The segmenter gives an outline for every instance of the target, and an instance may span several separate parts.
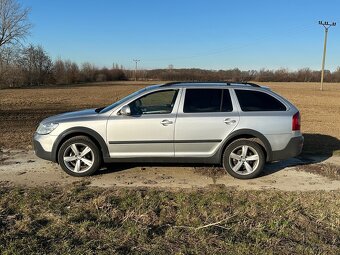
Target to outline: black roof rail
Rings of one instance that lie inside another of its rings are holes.
[[[171,86],[172,85],[184,83],[185,82],[167,82],[169,83],[165,83],[160,86]]]
[[[225,81],[227,82],[215,81],[201,81],[197,82],[193,81],[181,81],[177,82],[169,82],[161,85],[162,87],[165,86],[169,86],[178,84],[193,83],[213,83],[224,84],[229,86],[235,84],[241,84],[248,85],[254,87],[262,87],[259,85],[254,83],[248,82],[233,82]]]

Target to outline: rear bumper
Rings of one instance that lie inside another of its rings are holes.
[[[303,147],[304,137],[302,136],[297,136],[299,137],[294,137],[292,138],[284,149],[279,151],[273,151],[272,156],[272,160],[270,161],[276,161],[286,159],[297,156],[301,153]]]

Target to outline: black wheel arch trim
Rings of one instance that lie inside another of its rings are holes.
[[[62,132],[58,137],[54,143],[52,149],[52,161],[57,162],[58,152],[59,149],[61,145],[61,142],[67,137],[73,134],[78,135],[85,135],[89,137],[90,138],[95,140],[94,142],[98,143],[101,147],[99,148],[102,153],[103,158],[105,158],[109,157],[109,152],[108,147],[102,136],[95,131],[89,128],[83,127],[73,127]]]
[[[237,130],[228,135],[222,142],[221,149],[219,150],[220,156],[221,159],[224,151],[224,150],[226,147],[230,142],[232,140],[236,137],[241,136],[251,136],[256,138],[260,140],[263,143],[259,145],[261,145],[264,147],[266,155],[266,160],[267,162],[272,160],[272,148],[267,138],[261,133],[257,131],[250,129],[241,129]]]

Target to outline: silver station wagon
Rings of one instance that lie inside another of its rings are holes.
[[[103,163],[122,162],[167,162],[220,164],[233,177],[244,179],[254,178],[260,174],[266,162],[276,161],[296,156],[302,151],[303,137],[300,130],[300,114],[295,106],[269,89],[252,83],[217,83],[175,82],[159,85],[150,86],[133,93],[105,108],[91,109],[61,114],[44,119],[40,124],[34,135],[34,147],[37,156],[58,163],[64,171],[73,176],[88,176],[100,169]]]

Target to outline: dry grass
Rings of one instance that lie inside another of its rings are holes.
[[[303,171],[315,174],[320,174],[331,179],[336,180],[340,180],[340,166],[338,165],[333,164],[329,163],[325,163],[325,164],[320,163],[318,164],[310,164],[297,166],[297,170]]]
[[[63,188],[48,187],[42,188],[0,187],[0,251],[4,254],[92,254],[96,253],[107,254],[271,254],[339,254],[340,237],[339,212],[340,192],[320,192],[292,193],[272,191],[237,191],[218,187],[209,189],[177,192],[154,190],[109,189],[89,188],[84,182]]]

